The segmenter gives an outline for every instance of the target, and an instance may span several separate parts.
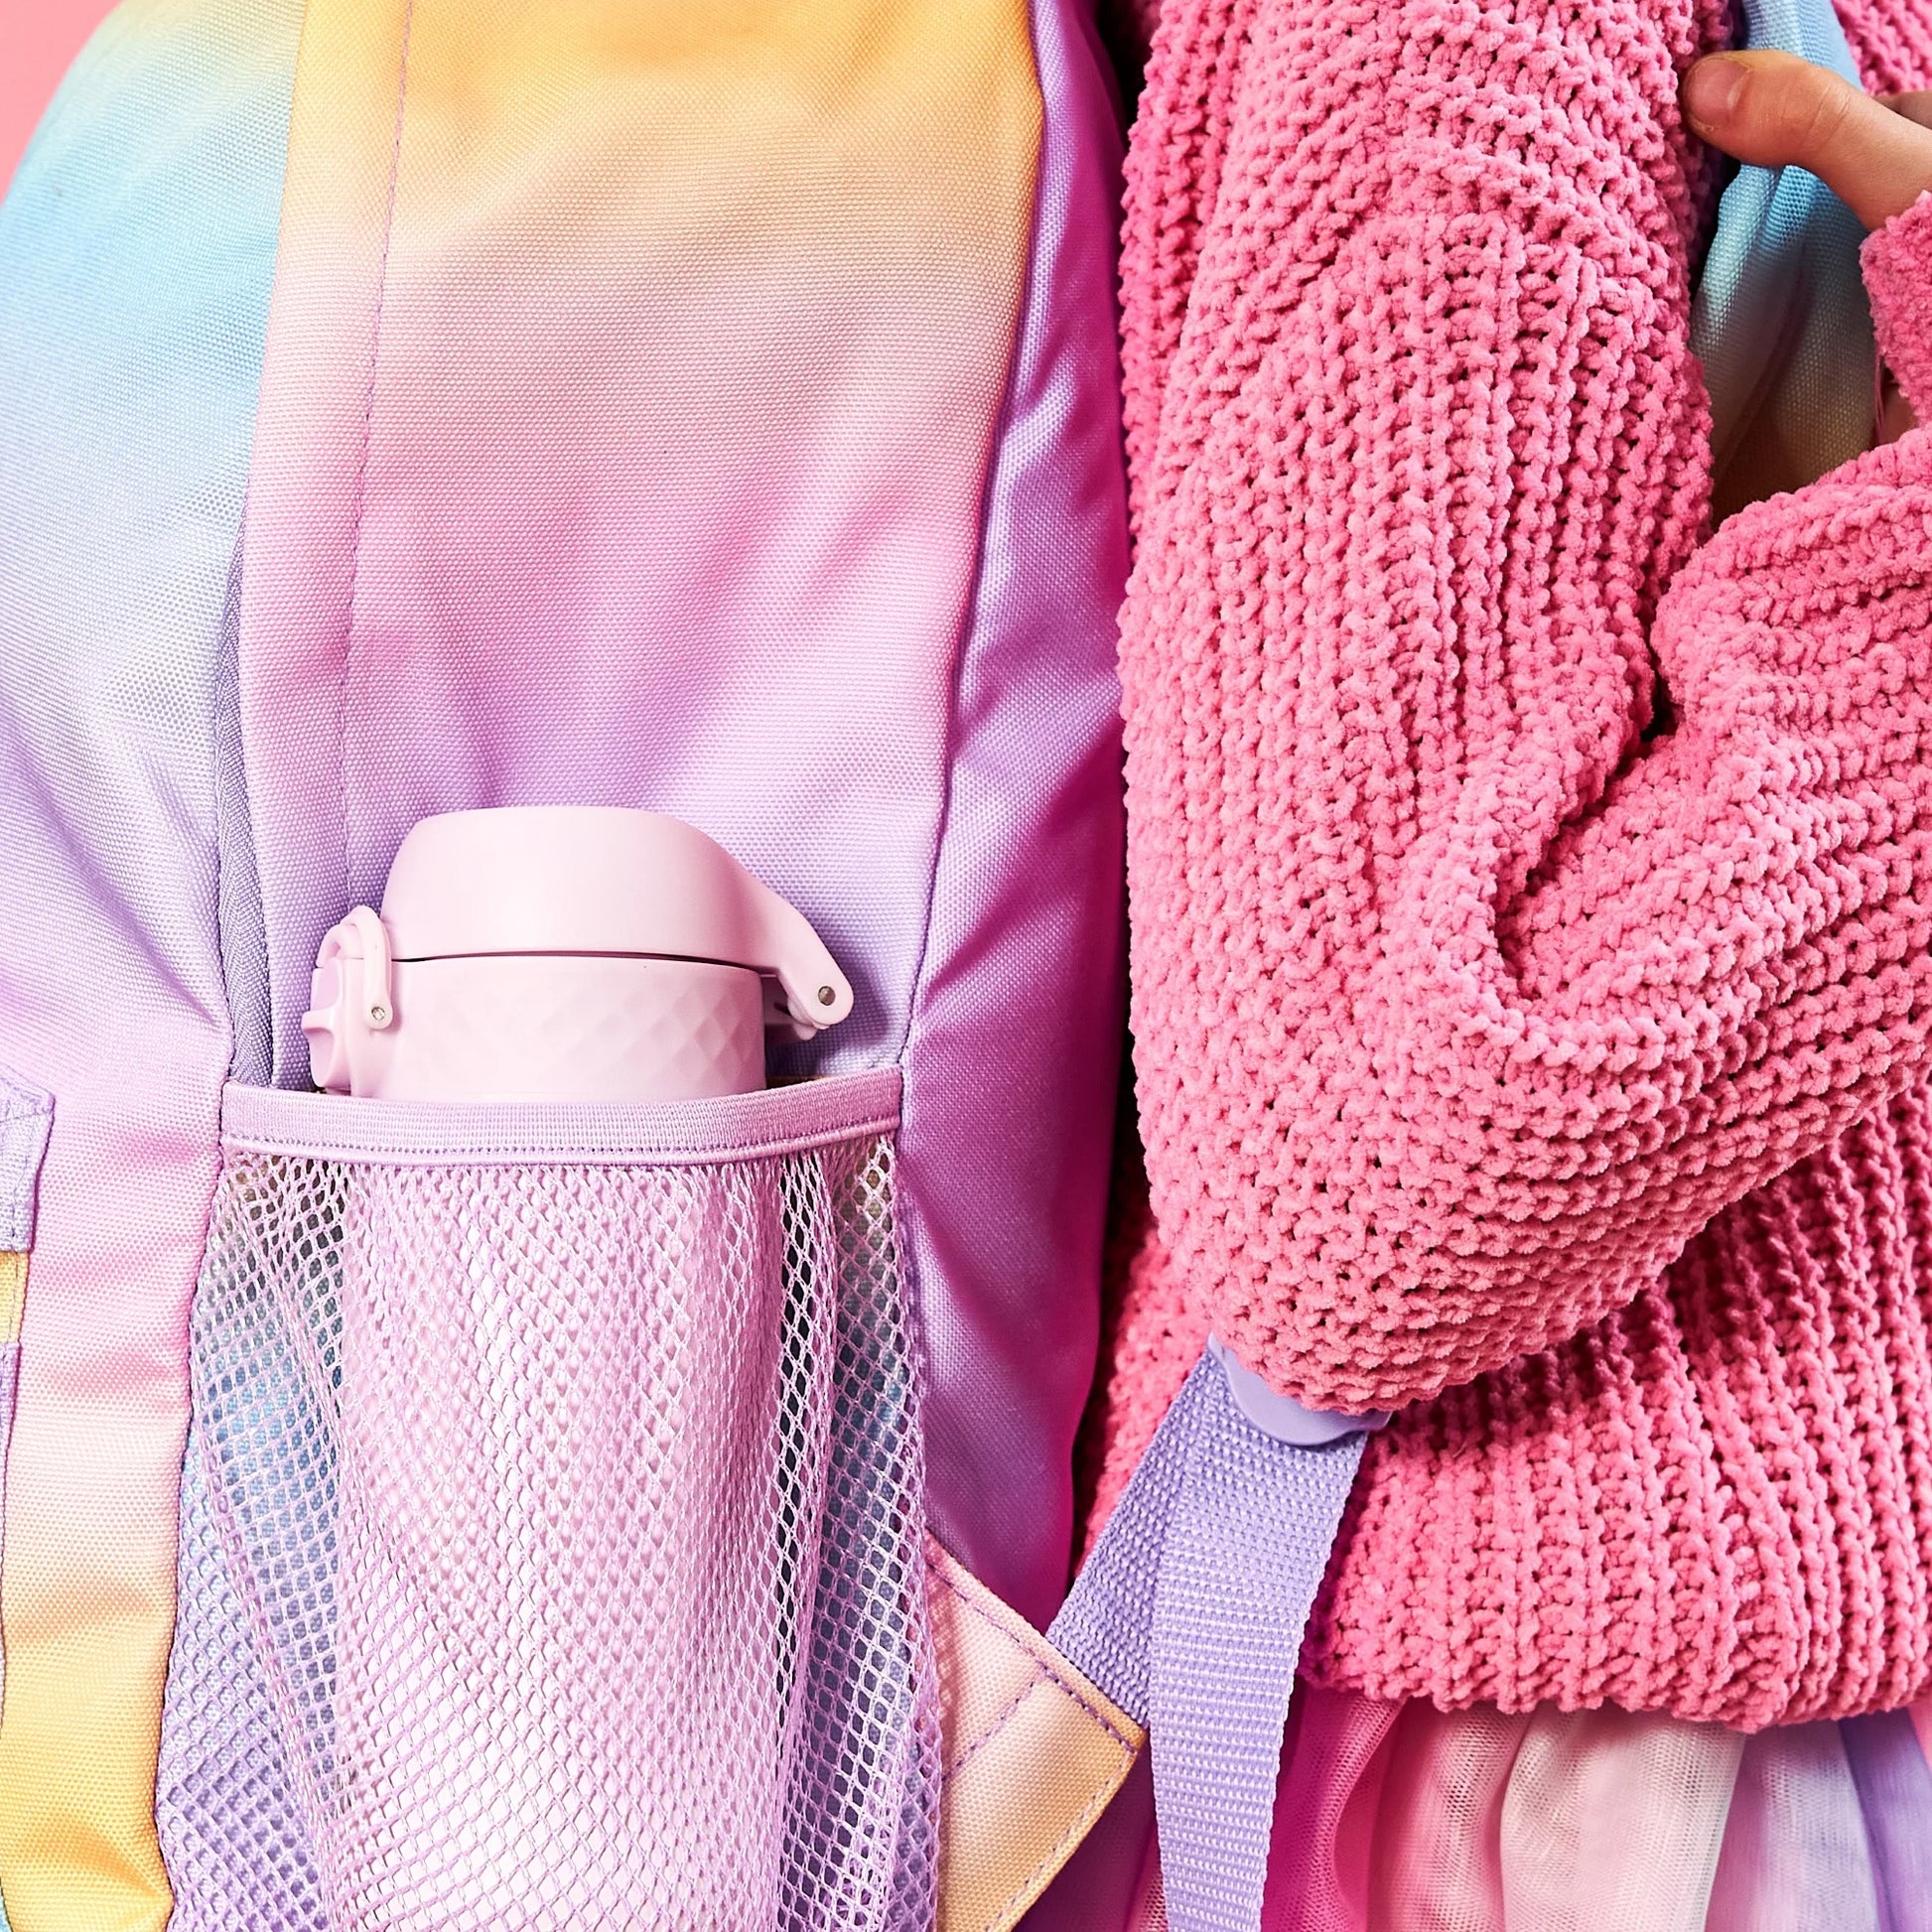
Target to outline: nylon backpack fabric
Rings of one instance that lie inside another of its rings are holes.
[[[152,1821],[156,1728],[174,1603],[176,1507],[187,1403],[182,1338],[214,1177],[213,1109],[232,1052],[216,919],[218,868],[211,691],[243,498],[275,245],[299,8],[193,5],[124,8],[97,36],[60,92],[0,207],[0,867],[13,910],[0,939],[0,1058],[53,1097],[7,1458],[0,1625],[7,1651],[6,1714],[0,1729],[0,1887],[15,1932],[82,1923],[162,1924],[170,1901]]]
[[[305,1741],[251,1590],[237,1471],[296,1492],[255,1434],[190,1417],[191,1290],[205,1273],[201,1334],[254,1303],[206,1272],[223,1083],[303,1085],[296,1029],[318,932],[378,883],[396,839],[424,811],[531,800],[638,804],[694,817],[808,911],[863,989],[851,1032],[785,1069],[836,1084],[901,1066],[890,1208],[841,1207],[843,1238],[891,1212],[931,1450],[897,1450],[938,1531],[1002,1595],[1043,1622],[1064,1587],[1073,1512],[1068,1450],[1090,1378],[1121,994],[1119,725],[1112,631],[1126,552],[1112,276],[1117,118],[1091,23],[1078,5],[739,12],[695,26],[686,8],[317,5],[266,12],[136,0],[94,45],[22,172],[5,213],[9,370],[35,397],[7,412],[6,834],[10,873],[87,956],[80,983],[21,925],[0,940],[0,1059],[55,1095],[10,1470],[0,1881],[19,1932],[61,1932],[75,1910],[126,1923],[309,1924],[348,1882],[302,1809]],[[160,333],[113,263],[182,295]]]

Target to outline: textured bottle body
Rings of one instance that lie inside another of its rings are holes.
[[[764,1083],[764,1028],[760,979],[749,969],[706,961],[538,954],[396,961],[392,970],[394,1021],[383,1032],[364,1028],[350,1037],[354,1093],[392,1100],[642,1102],[708,1098],[756,1090]],[[345,958],[319,968],[317,1006],[332,1006],[343,990],[328,977],[359,975],[362,962]]]

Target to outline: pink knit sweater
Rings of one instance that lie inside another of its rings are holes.
[[[1689,254],[1711,202],[1711,160],[1678,119],[1678,76],[1725,33],[1725,7],[1689,0],[1166,0],[1132,155],[1125,268],[1130,433],[1140,553],[1124,618],[1138,1091],[1156,1221],[1130,1272],[1105,1410],[1103,1503],[1115,1492],[1210,1324],[1275,1383],[1324,1407],[1411,1406],[1372,1448],[1311,1656],[1327,1680],[1385,1696],[1621,1704],[1751,1725],[1901,1703],[1932,1677],[1932,429],[1735,518],[1700,548],[1709,489],[1707,402],[1687,343]],[[1881,345],[1921,414],[1932,423],[1932,201],[1866,246]],[[1919,84],[1932,68],[1932,8],[1847,21],[1874,81]]]

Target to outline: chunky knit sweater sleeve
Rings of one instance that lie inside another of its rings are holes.
[[[1686,0],[1167,0],[1132,158],[1125,279],[1138,559],[1124,618],[1138,1090],[1156,1217],[1191,1300],[1274,1382],[1321,1406],[1404,1404],[1569,1335],[1647,1285],[1719,1210],[1873,1109],[1927,1060],[1932,1021],[1932,429],[1733,518],[1699,549],[1709,488],[1707,404],[1688,343],[1688,258],[1709,202],[1708,159],[1678,119],[1677,77],[1723,27]],[[1932,207],[1923,202],[1866,245],[1881,345],[1923,417],[1932,422]]]

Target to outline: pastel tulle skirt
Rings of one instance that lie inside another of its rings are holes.
[[[1264,1932],[1932,1932],[1932,1703],[1886,1715],[1777,1728],[1756,1734],[1620,1712],[1503,1714],[1488,1706],[1447,1715],[1426,1704],[1397,1705],[1304,1688],[1291,1719],[1275,1827]],[[1136,1932],[1165,1927],[1157,1876],[1148,1872]]]

